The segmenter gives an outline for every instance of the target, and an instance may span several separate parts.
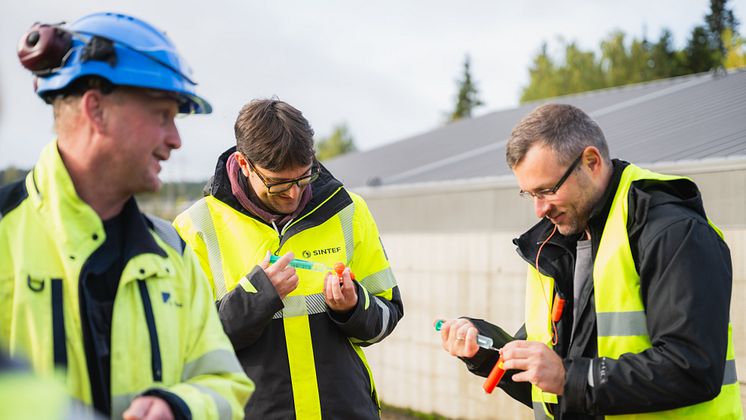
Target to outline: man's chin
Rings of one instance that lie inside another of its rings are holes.
[[[561,235],[565,236],[569,236],[574,235],[580,233],[580,229],[576,226],[574,225],[560,224],[556,224],[557,228],[557,229]]]
[[[289,204],[280,205],[276,203],[274,205],[272,210],[273,210],[279,214],[291,214],[297,210],[298,204],[296,201],[295,203]]]
[[[150,179],[145,182],[140,186],[135,193],[156,193],[160,191],[162,187],[162,182],[157,176]]]

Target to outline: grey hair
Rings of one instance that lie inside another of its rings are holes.
[[[597,148],[605,161],[610,162],[608,146],[604,135],[598,124],[579,108],[568,104],[555,104],[551,103],[539,106],[521,120],[513,129],[506,145],[506,160],[509,167],[513,168],[521,162],[529,150],[537,143],[548,146],[556,153],[558,160],[561,164],[569,164],[576,159],[586,147],[593,146]]]

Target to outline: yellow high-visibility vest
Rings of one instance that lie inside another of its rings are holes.
[[[646,315],[640,290],[640,281],[631,252],[627,228],[629,190],[634,181],[646,179],[652,180],[671,181],[685,178],[654,173],[630,164],[624,169],[608,215],[594,261],[593,274],[599,357],[617,358],[624,353],[639,353],[652,347],[647,329]],[[728,342],[724,378],[720,393],[714,400],[676,409],[637,414],[604,416],[608,418],[632,419],[677,418],[743,418],[742,408],[735,366],[735,357],[732,340],[732,326],[728,324]],[[554,290],[554,279],[538,273],[533,266],[529,265],[526,302],[526,328],[529,340],[543,342],[552,348],[552,329],[546,296],[552,298]],[[545,393],[533,385],[532,396],[535,418],[540,419],[553,418],[548,410],[547,403],[557,403],[556,395]],[[713,230],[722,238],[722,232],[708,220]]]

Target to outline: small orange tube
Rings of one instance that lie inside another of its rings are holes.
[[[343,273],[345,268],[346,268],[345,264],[341,262],[338,262],[334,264],[333,268],[337,275],[341,284],[342,280],[343,282]],[[351,270],[350,272],[350,276],[351,280],[355,280],[355,276],[353,272]]]
[[[503,358],[501,355],[498,360],[483,384],[483,388],[486,393],[491,394],[503,376],[505,372],[503,365]]]
[[[566,301],[557,294],[555,297],[554,304],[552,310],[552,322],[556,323],[560,321]]]

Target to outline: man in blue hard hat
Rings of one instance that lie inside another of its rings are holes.
[[[28,359],[39,375],[62,377],[73,398],[107,416],[129,419],[240,418],[254,386],[243,372],[217,316],[210,289],[193,251],[182,242],[170,223],[141,213],[132,195],[159,189],[161,164],[182,144],[173,118],[179,113],[210,113],[210,104],[196,94],[191,72],[163,32],[132,16],[99,12],[82,18],[68,26],[35,24],[21,39],[18,53],[23,65],[35,74],[36,93],[53,107],[56,139],[44,148],[38,162],[26,179],[0,188],[0,349]]]

